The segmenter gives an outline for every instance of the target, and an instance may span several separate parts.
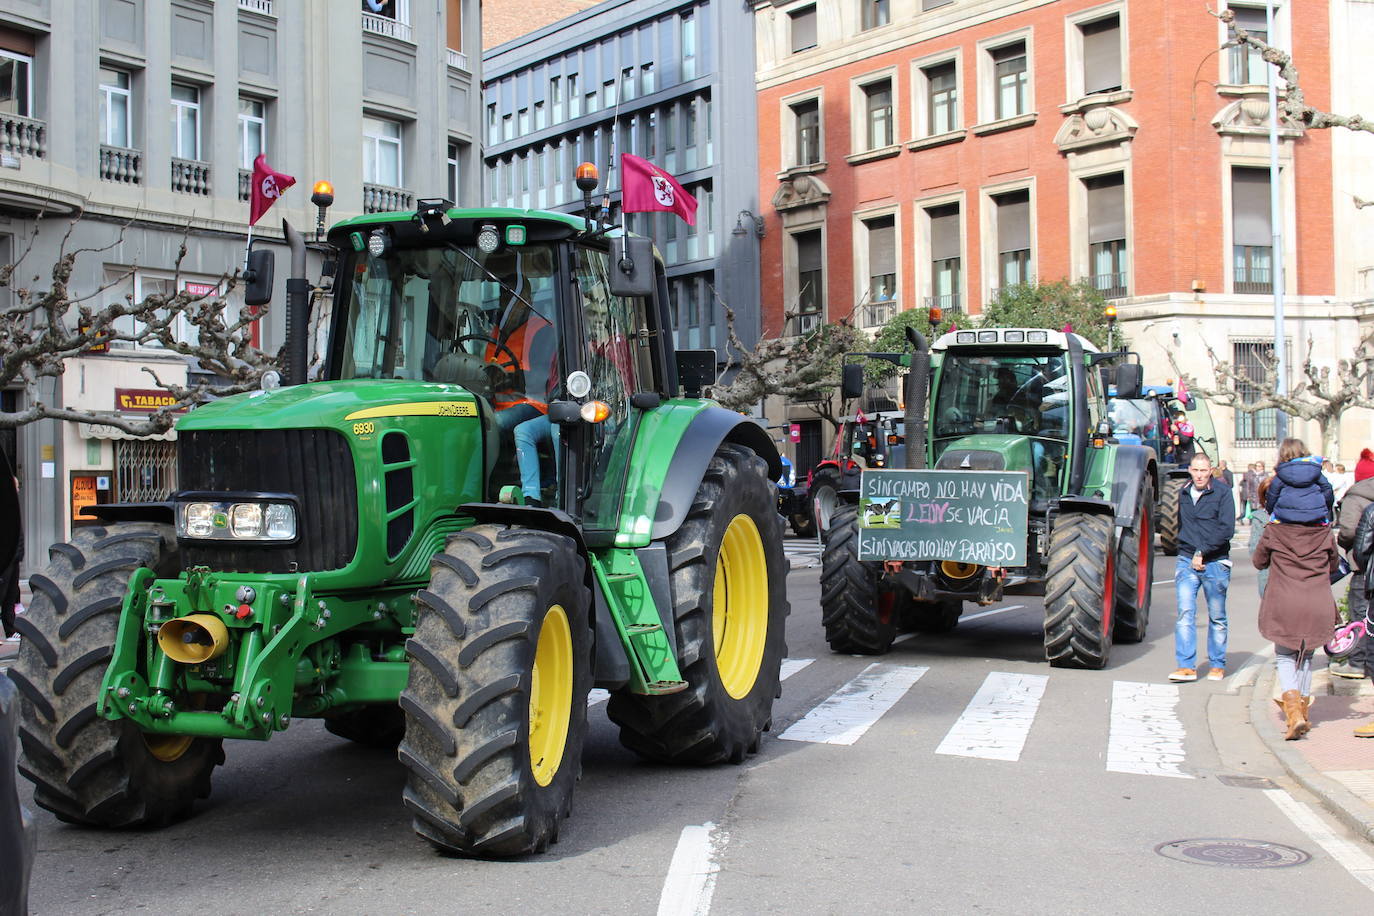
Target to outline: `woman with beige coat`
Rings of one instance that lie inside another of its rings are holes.
[[[1307,523],[1282,522],[1274,518],[1265,527],[1251,559],[1255,568],[1270,570],[1259,613],[1260,633],[1275,644],[1277,673],[1281,692],[1279,703],[1286,720],[1288,741],[1300,738],[1310,729],[1307,710],[1311,702],[1312,654],[1330,638],[1338,617],[1330,583],[1330,574],[1337,570],[1340,560],[1331,528],[1319,522]]]

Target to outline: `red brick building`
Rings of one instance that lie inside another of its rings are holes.
[[[1153,382],[1183,372],[1209,378],[1208,345],[1223,359],[1254,362],[1274,342],[1266,65],[1242,48],[1222,48],[1227,34],[1204,0],[1023,0],[1010,2],[931,0],[795,0],[755,4],[758,50],[760,193],[768,225],[763,256],[764,322],[773,333],[797,333],[821,321],[846,320],[876,328],[897,309],[934,305],[975,316],[1002,285],[1036,279],[1091,279],[1116,305]],[[1337,338],[1353,340],[1364,311],[1357,302],[1336,300],[1338,263],[1331,133],[1282,125],[1280,145],[1289,352],[1313,340],[1334,354]],[[1331,27],[1341,3],[1296,0],[1280,4],[1271,40],[1296,56],[1309,103],[1329,106],[1332,68]],[[1235,461],[1271,456],[1273,415],[1217,415],[1223,455]],[[1266,30],[1264,3],[1230,4],[1251,28]],[[802,313],[784,328],[784,309]]]

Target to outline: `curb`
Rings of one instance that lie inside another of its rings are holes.
[[[1290,776],[1306,789],[1318,797],[1325,808],[1363,840],[1374,843],[1374,808],[1338,782],[1315,768],[1282,736],[1269,713],[1270,696],[1275,676],[1272,666],[1264,666],[1265,670],[1257,679],[1252,689],[1249,707],[1251,723],[1268,749],[1279,761]]]

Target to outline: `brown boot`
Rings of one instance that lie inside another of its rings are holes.
[[[1282,695],[1282,705],[1286,720],[1287,731],[1285,735],[1285,740],[1297,740],[1307,733],[1311,727],[1306,718],[1306,705],[1305,700],[1298,690],[1287,690]]]

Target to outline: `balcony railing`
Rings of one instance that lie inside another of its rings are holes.
[[[1235,245],[1234,250],[1234,289],[1237,294],[1271,294],[1273,290],[1272,257],[1273,249],[1268,246],[1247,246]]]
[[[447,66],[465,70],[469,69],[467,55],[459,51],[450,48],[446,48]]]
[[[364,213],[373,213],[409,210],[413,208],[413,194],[407,190],[386,186],[371,184],[363,184],[364,195],[363,206]]]
[[[888,299],[881,302],[871,303],[864,306],[862,315],[863,327],[873,328],[882,326],[895,314],[897,307],[895,300]]]
[[[104,180],[130,184],[142,184],[142,150],[102,145],[99,150],[99,176]]]
[[[274,16],[272,0],[238,0],[238,4],[239,8],[269,16]]]
[[[251,197],[251,178],[252,174],[250,170],[238,169],[238,199],[241,201],[248,201]]]
[[[46,122],[14,114],[0,113],[0,152],[9,156],[45,158],[46,148]]]
[[[1125,272],[1110,273],[1095,275],[1091,278],[1092,285],[1104,298],[1109,299],[1125,298],[1128,294]]]
[[[171,163],[171,188],[175,191],[205,196],[211,195],[211,166],[208,162],[172,158]]]
[[[931,296],[926,296],[924,300],[926,309],[937,308],[948,314],[958,313],[962,312],[961,295],[956,293]]]
[[[363,31],[381,35],[406,41],[412,41],[412,30],[410,25],[389,17],[366,13],[362,13],[362,27]]]

